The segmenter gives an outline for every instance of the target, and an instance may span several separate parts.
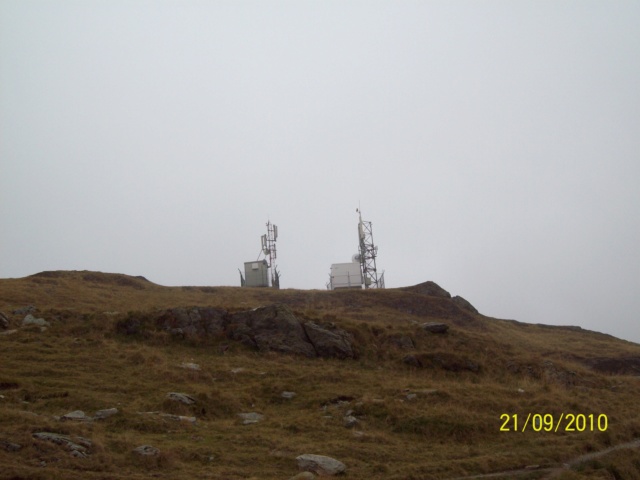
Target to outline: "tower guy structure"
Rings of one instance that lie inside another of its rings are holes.
[[[354,289],[385,288],[384,281],[384,272],[378,276],[376,261],[378,247],[373,243],[372,222],[362,220],[361,212],[359,208],[356,210],[359,215],[358,230],[358,253],[353,255],[350,263],[331,264],[330,280],[326,287],[331,290],[340,289]]]
[[[240,270],[241,286],[246,287],[270,287],[278,289],[280,288],[279,280],[280,276],[276,263],[277,253],[276,242],[278,235],[278,227],[269,221],[266,224],[268,233],[261,236],[261,250],[256,261],[244,262],[244,277]],[[259,258],[264,255],[263,259]]]

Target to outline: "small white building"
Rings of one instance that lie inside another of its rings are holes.
[[[363,282],[360,262],[356,259],[349,263],[339,263],[331,265],[329,289],[331,290],[342,289],[363,289]]]
[[[245,281],[244,286],[249,287],[269,287],[269,277],[268,273],[269,267],[265,259],[258,261],[246,262],[244,263],[245,273]]]

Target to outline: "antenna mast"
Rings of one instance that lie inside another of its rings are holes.
[[[277,269],[276,262],[277,253],[276,242],[278,235],[278,227],[269,221],[266,223],[267,229],[267,234],[261,237],[262,243],[262,249],[265,257],[269,256],[269,267],[271,270],[271,286],[274,288],[279,289],[279,280],[280,274]]]
[[[385,288],[384,281],[384,272],[379,278],[376,266],[376,259],[378,247],[374,245],[372,231],[372,223],[369,221],[363,221],[360,208],[356,209],[359,214],[358,232],[359,242],[359,257],[364,285],[365,289],[372,288]]]

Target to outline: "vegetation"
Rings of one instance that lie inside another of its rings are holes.
[[[549,474],[561,479],[640,479],[639,448],[608,449],[640,438],[639,383],[637,375],[608,373],[590,368],[592,358],[639,359],[640,345],[576,328],[548,327],[495,319],[455,308],[451,300],[404,288],[373,291],[326,291],[274,290],[225,287],[162,287],[140,277],[94,272],[45,272],[26,278],[0,280],[0,310],[9,316],[14,333],[0,333],[0,479],[139,479],[152,477],[178,479],[287,479],[297,473],[296,457],[307,452],[334,457],[347,465],[346,479],[450,479],[507,471],[503,478],[541,478]],[[334,324],[352,334],[357,360],[315,359],[255,351],[224,338],[175,338],[160,330],[145,336],[118,336],[114,325],[120,320],[164,308],[184,306],[214,306],[237,312],[272,303],[287,303],[299,318]],[[567,421],[547,432],[547,424],[530,422],[526,431],[514,432],[516,414],[520,430],[529,414],[542,414],[541,423],[571,414],[594,414],[595,425],[566,432]],[[87,458],[76,458],[63,446],[32,437],[35,432],[52,432],[91,440]],[[57,418],[77,409],[89,415],[107,408],[118,408],[116,416],[90,422],[62,421]],[[11,312],[28,305],[38,307],[34,315],[50,322],[50,327],[20,326],[24,315]],[[430,334],[419,327],[423,322],[444,322],[451,326],[446,334]],[[168,392],[183,392],[197,400],[190,406],[166,399]],[[244,426],[238,413],[259,412],[264,420]],[[145,457],[132,452],[143,444],[159,448],[160,455]],[[344,418],[348,413],[359,421],[353,428],[345,427]],[[606,430],[597,426],[600,414],[607,415]],[[281,397],[284,391],[297,393],[291,400]],[[196,417],[196,423],[178,419],[174,416]],[[408,337],[416,348],[405,348]],[[14,452],[9,443],[23,447]]]

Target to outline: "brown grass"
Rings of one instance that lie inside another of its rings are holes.
[[[640,437],[640,416],[635,405],[640,391],[637,377],[602,375],[587,368],[580,360],[594,356],[640,356],[640,346],[602,334],[501,321],[456,310],[448,300],[398,290],[345,292],[246,289],[227,287],[163,287],[139,278],[93,272],[49,272],[21,279],[0,280],[0,310],[10,315],[14,329],[22,318],[9,312],[32,303],[52,325],[47,331],[26,327],[11,335],[0,335],[0,478],[162,478],[287,479],[297,472],[295,457],[304,453],[329,454],[348,465],[347,479],[444,479],[521,468],[527,465],[559,465],[580,455]],[[253,352],[236,343],[223,355],[217,348],[222,339],[196,341],[175,340],[160,331],[143,340],[116,336],[114,324],[129,312],[188,305],[216,306],[235,311],[275,302],[287,303],[301,317],[333,322],[352,333],[361,356],[356,360],[319,360]],[[522,422],[528,413],[561,413],[607,414],[609,421],[607,432],[500,432],[501,414],[518,414]],[[640,478],[640,455],[627,449],[565,472],[561,478]],[[94,444],[88,458],[74,458],[63,447],[31,437],[40,430],[90,438]],[[479,372],[449,370],[434,362],[415,369],[401,361],[407,355],[469,360],[480,366]],[[61,422],[53,418],[77,409],[89,414],[112,406],[121,411],[113,417],[91,423]],[[418,327],[424,321],[445,321],[452,326],[447,335],[427,334]],[[165,399],[168,392],[185,392],[198,401],[189,407]],[[238,412],[260,412],[266,417],[259,424],[242,426]],[[145,443],[160,448],[160,456],[146,459],[131,452]],[[417,349],[405,351],[392,341],[399,336],[410,336]],[[141,411],[197,417],[196,425]],[[342,420],[348,409],[360,420],[354,429],[345,428]],[[2,447],[4,440],[23,446],[15,453]],[[199,372],[179,367],[185,361],[201,365]],[[292,401],[281,398],[281,391],[297,392]]]

